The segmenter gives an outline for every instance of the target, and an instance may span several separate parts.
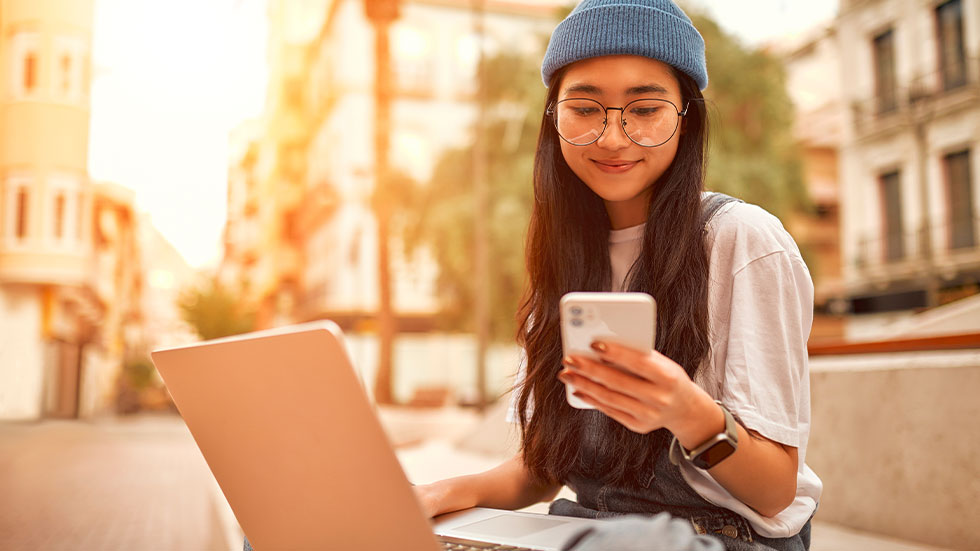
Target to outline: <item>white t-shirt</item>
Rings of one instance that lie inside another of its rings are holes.
[[[722,207],[708,224],[709,272],[709,323],[711,355],[695,381],[710,395],[724,404],[745,428],[751,429],[776,442],[798,448],[799,461],[796,498],[792,504],[774,517],[764,517],[731,495],[706,472],[687,463],[682,463],[682,474],[690,486],[709,502],[736,512],[746,518],[760,535],[774,539],[796,535],[814,512],[822,490],[822,482],[804,462],[810,425],[810,403],[807,343],[813,316],[813,283],[796,244],[777,218],[757,206],[744,203],[729,203]],[[609,232],[613,290],[623,290],[623,279],[641,250],[644,225]],[[507,419],[516,420],[516,400]],[[524,378],[523,364],[517,378]]]

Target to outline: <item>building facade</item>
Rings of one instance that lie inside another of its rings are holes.
[[[91,183],[88,175],[89,89],[93,2],[82,0],[1,0],[0,5],[0,419],[34,419],[45,416],[73,417],[94,415],[110,409],[115,381],[123,356],[126,327],[138,321],[137,298],[141,292],[141,278],[134,267],[138,261],[131,194],[115,185]]]
[[[374,108],[374,33],[362,0],[328,0],[317,2],[271,2],[269,38],[270,82],[264,119],[245,125],[232,139],[233,158],[229,170],[229,221],[226,230],[222,279],[244,290],[246,296],[261,306],[260,324],[331,317],[347,329],[370,328],[378,308],[378,227],[373,203],[377,178],[373,136]],[[389,162],[393,171],[417,182],[427,182],[442,151],[471,143],[477,114],[476,97],[480,42],[488,56],[504,50],[539,57],[564,1],[543,1],[528,5],[501,1],[483,2],[481,35],[473,3],[461,0],[405,0],[399,3],[399,16],[390,27],[391,60],[394,82],[391,117]],[[435,262],[424,248],[407,256],[397,234],[391,238],[392,302],[401,328],[424,330],[438,309]]]
[[[845,296],[856,321],[851,336],[860,336],[886,320],[980,292],[980,238],[977,221],[980,204],[977,183],[980,178],[980,5],[970,0],[844,0],[836,23],[845,109],[844,137],[841,155],[842,256]]]

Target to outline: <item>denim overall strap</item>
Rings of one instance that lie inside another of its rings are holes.
[[[702,206],[702,211],[700,225],[707,232],[707,225],[718,211],[725,205],[732,202],[745,203],[742,200],[719,192],[707,192],[702,198],[701,202]]]
[[[730,551],[804,551],[809,549],[809,521],[799,535],[788,538],[775,539],[759,536],[745,518],[730,510],[711,504],[694,491],[684,479],[678,467],[671,464],[666,451],[657,458],[652,471],[641,478],[645,483],[633,487],[605,483],[586,473],[588,466],[600,465],[603,452],[598,436],[599,431],[605,423],[601,412],[593,411],[586,416],[587,426],[583,432],[582,449],[579,464],[585,468],[574,471],[565,482],[577,495],[577,502],[563,499],[556,500],[550,507],[549,514],[590,518],[610,518],[626,514],[655,514],[663,512],[689,520],[697,533],[716,535]]]

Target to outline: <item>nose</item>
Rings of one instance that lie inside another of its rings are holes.
[[[622,109],[606,108],[606,125],[602,133],[596,143],[601,148],[615,151],[627,148],[632,143],[626,134],[622,122]]]

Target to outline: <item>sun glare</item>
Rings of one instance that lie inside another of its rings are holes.
[[[261,114],[265,95],[266,0],[179,0],[163,3],[147,0],[97,0],[93,52],[94,68],[89,169],[93,179],[112,181],[135,190],[138,210],[149,212],[155,225],[195,267],[218,261],[221,229],[225,220],[228,134],[238,123]]]

